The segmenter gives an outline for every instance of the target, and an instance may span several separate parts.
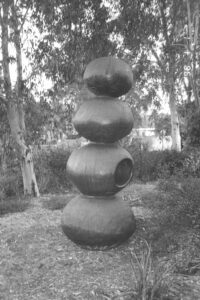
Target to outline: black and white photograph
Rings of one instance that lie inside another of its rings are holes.
[[[0,300],[200,300],[200,0],[0,0]]]

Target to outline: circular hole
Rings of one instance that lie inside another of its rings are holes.
[[[117,187],[123,187],[127,185],[130,180],[132,176],[132,172],[133,164],[131,159],[123,159],[117,166],[115,173],[115,183]]]

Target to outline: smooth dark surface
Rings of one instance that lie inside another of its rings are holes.
[[[124,159],[120,161],[120,162],[117,166],[115,171],[114,178],[116,186],[120,187],[122,186],[123,188],[125,184],[126,186],[127,179],[131,178],[132,174],[132,170],[133,166],[132,161],[129,159]]]
[[[123,188],[128,184],[132,176],[132,157],[126,150],[115,144],[103,144],[91,143],[72,152],[72,153],[68,160],[67,165],[67,172],[71,180],[82,193],[88,195],[111,195],[116,193]],[[125,165],[128,166],[128,170],[124,170],[124,159],[126,163]]]
[[[133,74],[131,69],[127,63],[120,59],[115,58],[110,56],[111,57],[104,57],[98,58],[89,63],[86,68],[83,78],[89,90],[91,90],[94,94],[99,95],[106,95],[112,97],[119,97],[127,93],[131,89],[133,82]]]
[[[131,155],[117,144],[114,143],[129,134],[133,126],[133,116],[130,108],[124,103],[115,98],[125,94],[131,89],[133,82],[133,75],[129,66],[124,61],[111,57],[100,57],[87,65],[84,75],[84,91],[81,97],[83,101],[75,115],[73,121],[75,127],[79,134],[92,142],[78,149],[73,151],[67,162],[67,172],[69,177],[83,195],[80,195],[70,201],[65,208],[62,215],[62,227],[63,231],[70,239],[84,248],[104,250],[116,246],[125,241],[132,235],[136,227],[135,219],[131,209],[119,196],[113,196],[130,182],[132,175],[133,162]]]
[[[73,123],[78,133],[82,136],[92,141],[97,142],[111,143],[117,141],[122,138],[129,134],[132,129],[133,125],[133,117],[132,112],[128,105],[125,103],[116,99],[108,100],[103,97],[99,97],[98,100],[94,99],[83,102],[73,118]]]
[[[88,247],[101,250],[115,246],[127,240],[133,233],[136,227],[135,219],[129,206],[119,197],[88,197],[81,195],[79,195],[68,203],[63,212],[62,217],[62,228],[64,233],[74,242],[84,247],[88,248]]]

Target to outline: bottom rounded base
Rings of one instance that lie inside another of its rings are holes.
[[[89,249],[98,250],[102,250],[114,247],[124,242],[132,235],[136,228],[136,223],[131,209],[119,196],[107,197],[88,197],[83,195],[79,195],[70,201],[65,208],[63,212],[61,223],[63,231],[69,239],[83,247]]]

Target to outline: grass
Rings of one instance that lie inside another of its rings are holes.
[[[153,261],[152,252],[151,246],[146,242],[146,247],[142,250],[140,254],[136,254],[134,250],[131,251],[131,264],[134,276],[134,285],[135,295],[136,299],[141,300],[171,299],[169,295],[169,281],[170,275],[172,271],[167,263],[159,263],[155,264]]]

